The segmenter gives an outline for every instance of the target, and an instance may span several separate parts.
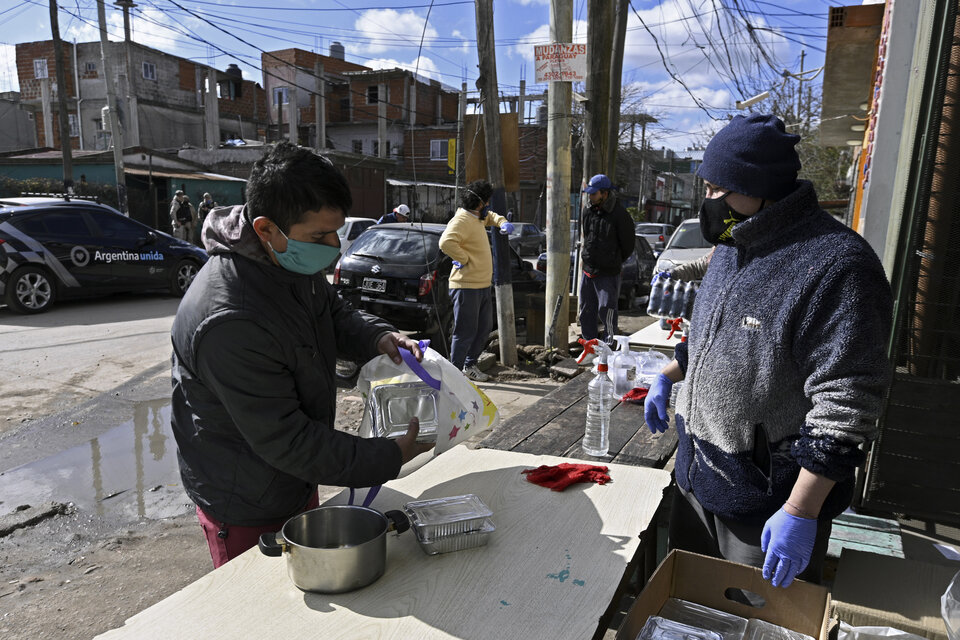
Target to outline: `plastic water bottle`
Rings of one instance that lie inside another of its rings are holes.
[[[629,336],[613,336],[619,345],[619,350],[613,354],[608,373],[613,380],[613,391],[614,401],[619,401],[623,396],[631,391],[636,385],[637,360],[629,345]]]
[[[682,317],[684,309],[686,298],[685,296],[689,282],[677,280],[675,284],[674,294],[671,309],[670,316],[674,318]]]
[[[609,350],[605,345],[598,349],[599,355],[598,371],[596,377],[588,384],[588,401],[585,430],[582,445],[583,452],[589,456],[600,457],[607,456],[609,451],[609,434],[610,414],[613,402],[612,396],[613,384],[607,373],[608,368],[607,361]]]
[[[696,295],[699,286],[692,282],[688,282],[684,294],[685,302],[682,317],[689,321],[692,317],[692,313]]]
[[[660,277],[659,273],[654,276],[651,285],[651,291],[649,297],[647,310],[646,311],[648,316],[655,316],[659,315],[659,311],[663,296],[664,290],[665,279]]]
[[[674,281],[668,280],[664,285],[664,289],[658,315],[665,318],[671,317],[671,312],[673,303],[674,291]]]

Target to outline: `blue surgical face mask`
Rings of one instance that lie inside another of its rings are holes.
[[[280,230],[281,234],[287,239],[287,248],[285,252],[278,252],[267,242],[281,267],[292,272],[307,275],[313,275],[328,267],[336,261],[339,255],[339,246],[335,247],[327,245],[300,241],[291,239]]]

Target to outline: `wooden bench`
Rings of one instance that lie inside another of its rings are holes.
[[[478,447],[566,457],[656,468],[663,468],[672,455],[677,445],[676,429],[669,429],[663,434],[651,434],[644,421],[642,404],[616,403],[611,413],[610,438],[610,455],[596,459],[584,453],[581,448],[587,409],[587,388],[594,375],[589,371],[584,371],[521,412],[511,417],[479,443]]]

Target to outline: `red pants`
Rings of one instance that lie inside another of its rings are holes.
[[[230,525],[213,519],[200,508],[196,507],[197,516],[204,533],[215,569],[219,567],[228,561],[257,545],[261,534],[279,531],[285,523],[287,519],[280,520],[272,524],[257,526],[242,526]],[[318,507],[319,503],[318,493],[314,491],[306,504],[299,513]]]

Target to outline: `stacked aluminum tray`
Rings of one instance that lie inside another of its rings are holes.
[[[424,552],[431,555],[473,548],[487,544],[489,535],[496,529],[491,519],[492,512],[476,495],[469,494],[458,496],[409,502],[402,506],[407,515],[419,543]]]

